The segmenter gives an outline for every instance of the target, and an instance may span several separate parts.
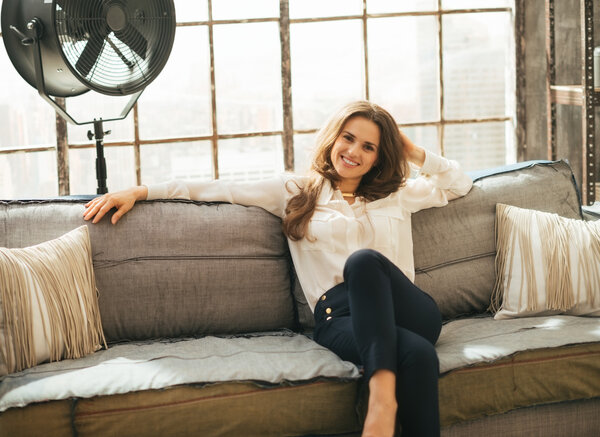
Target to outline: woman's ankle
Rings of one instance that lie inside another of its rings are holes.
[[[397,410],[397,405],[395,401],[390,402],[377,399],[370,399],[367,414],[363,428],[362,436],[365,437],[393,437],[394,435]]]

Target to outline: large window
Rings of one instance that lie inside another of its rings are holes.
[[[178,26],[172,54],[163,72],[143,93],[131,114],[124,120],[104,124],[112,133],[104,138],[110,191],[137,184],[184,178],[253,180],[264,178],[286,170],[306,171],[316,131],[332,111],[352,100],[369,99],[386,107],[417,144],[461,162],[466,169],[479,169],[515,161],[515,93],[514,0],[290,0],[175,0]],[[54,111],[15,71],[4,49],[0,49],[0,194],[0,198],[46,197],[61,194],[94,194],[96,189],[95,148],[85,135],[92,125],[58,128]],[[124,106],[123,99],[90,93],[66,100],[66,109],[80,119],[109,118]],[[68,143],[68,154],[56,152],[58,143]],[[57,168],[69,168],[61,174],[61,193]]]

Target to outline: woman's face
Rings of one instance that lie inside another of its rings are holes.
[[[373,166],[377,161],[380,137],[380,130],[377,124],[367,118],[360,116],[354,116],[347,120],[343,127],[332,148],[331,153],[331,160],[335,169],[341,178],[340,187],[347,186],[351,189],[355,190],[363,176],[370,171]]]

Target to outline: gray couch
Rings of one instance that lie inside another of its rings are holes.
[[[102,323],[110,347],[83,358],[43,364],[7,377],[0,382],[0,436],[238,436],[359,435],[367,390],[358,368],[311,341],[312,317],[297,281],[279,219],[256,207],[171,200],[142,202],[114,227],[106,220],[89,226]],[[570,168],[563,162],[522,164],[473,175],[475,182],[471,193],[445,207],[422,211],[412,216],[417,284],[436,299],[446,320],[437,347],[440,363],[440,407],[443,436],[598,436],[600,431],[600,322],[593,318],[561,316],[495,321],[487,311],[494,282],[494,219],[496,202],[553,212],[569,218],[582,218],[580,201]],[[0,247],[23,247],[51,239],[82,225],[83,202],[73,198],[56,200],[0,202]]]

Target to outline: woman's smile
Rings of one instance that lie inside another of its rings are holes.
[[[368,173],[377,161],[380,136],[380,130],[378,125],[372,121],[362,116],[354,116],[345,123],[332,148],[331,153],[331,161],[336,171],[341,179],[338,186],[343,192],[355,192],[363,176]]]
[[[349,158],[346,157],[342,155],[342,159],[344,163],[350,167],[354,167],[359,165],[358,163],[353,161]]]

